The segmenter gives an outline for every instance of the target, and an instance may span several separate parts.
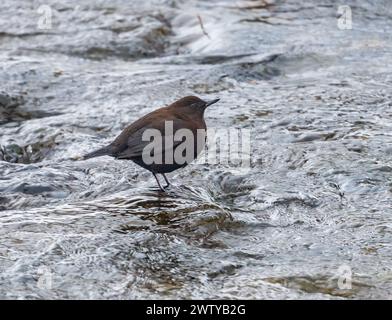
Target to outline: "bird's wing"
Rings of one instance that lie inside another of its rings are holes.
[[[167,150],[173,149],[179,145],[182,141],[174,141],[174,136],[162,136],[161,140],[143,141],[138,137],[133,137],[128,140],[129,145],[126,149],[119,153],[116,157],[119,159],[127,159],[146,156],[151,154],[153,151],[153,154],[163,154]]]
[[[150,155],[153,147],[153,154],[162,154],[169,150],[172,150],[183,142],[181,141],[174,141],[174,135],[178,129],[186,127],[185,121],[178,119],[163,119],[160,121],[155,121],[132,133],[128,138],[126,146],[116,157],[120,159],[126,159],[138,157],[143,157],[143,155]],[[165,133],[165,121],[169,120],[173,120],[173,134],[169,133]],[[155,129],[152,131],[148,132],[147,129]]]

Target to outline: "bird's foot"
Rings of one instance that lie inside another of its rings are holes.
[[[163,192],[167,192],[167,190],[170,186],[170,184],[168,184],[164,186],[160,186],[159,189],[159,190]]]
[[[168,188],[170,185],[170,183],[165,174],[162,174],[163,178],[164,177],[166,184],[166,186],[164,186],[164,189]]]

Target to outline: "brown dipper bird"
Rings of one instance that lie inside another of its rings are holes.
[[[190,161],[194,160],[204,147],[206,136],[206,125],[204,119],[204,112],[207,107],[219,101],[219,98],[211,101],[206,101],[194,96],[187,96],[175,102],[170,105],[156,110],[146,115],[127,126],[115,140],[107,146],[86,155],[82,158],[85,159],[107,155],[119,159],[131,160],[137,164],[150,171],[154,176],[160,189],[164,191],[156,174],[162,174],[167,184],[165,188],[169,186],[170,184],[165,174],[186,166]],[[160,138],[155,141],[151,150],[151,137]],[[182,136],[177,134],[175,133],[186,133]],[[190,132],[190,136],[185,134]],[[176,150],[181,152],[177,154]],[[205,134],[199,135],[200,132]],[[157,132],[160,137],[156,136]],[[178,135],[182,138],[178,139]]]

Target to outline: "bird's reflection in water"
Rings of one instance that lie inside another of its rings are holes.
[[[157,188],[150,188],[140,194],[130,198],[126,197],[117,198],[110,201],[108,208],[112,214],[126,216],[128,220],[120,226],[120,231],[125,232],[136,230],[146,229],[158,232],[168,232],[178,234],[185,237],[207,237],[218,230],[228,219],[231,219],[231,215],[211,198],[205,190],[187,186],[181,185],[179,186],[172,186],[164,192],[161,191]]]

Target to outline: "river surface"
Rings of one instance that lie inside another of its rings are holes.
[[[17,0],[1,0],[0,8],[0,299],[201,299],[205,298],[250,299],[361,299],[392,298],[392,281],[392,4],[388,1],[257,1],[117,0],[43,1]],[[205,164],[196,163],[168,175],[173,184],[166,194],[158,191],[153,176],[133,163],[104,157],[82,161],[75,158],[109,143],[128,124],[150,111],[190,94],[206,99],[221,98],[220,102],[208,109],[204,118],[210,128],[248,129],[251,133],[251,161],[247,168],[234,166],[229,163]],[[340,4],[351,6],[353,27],[347,30],[341,24]]]

